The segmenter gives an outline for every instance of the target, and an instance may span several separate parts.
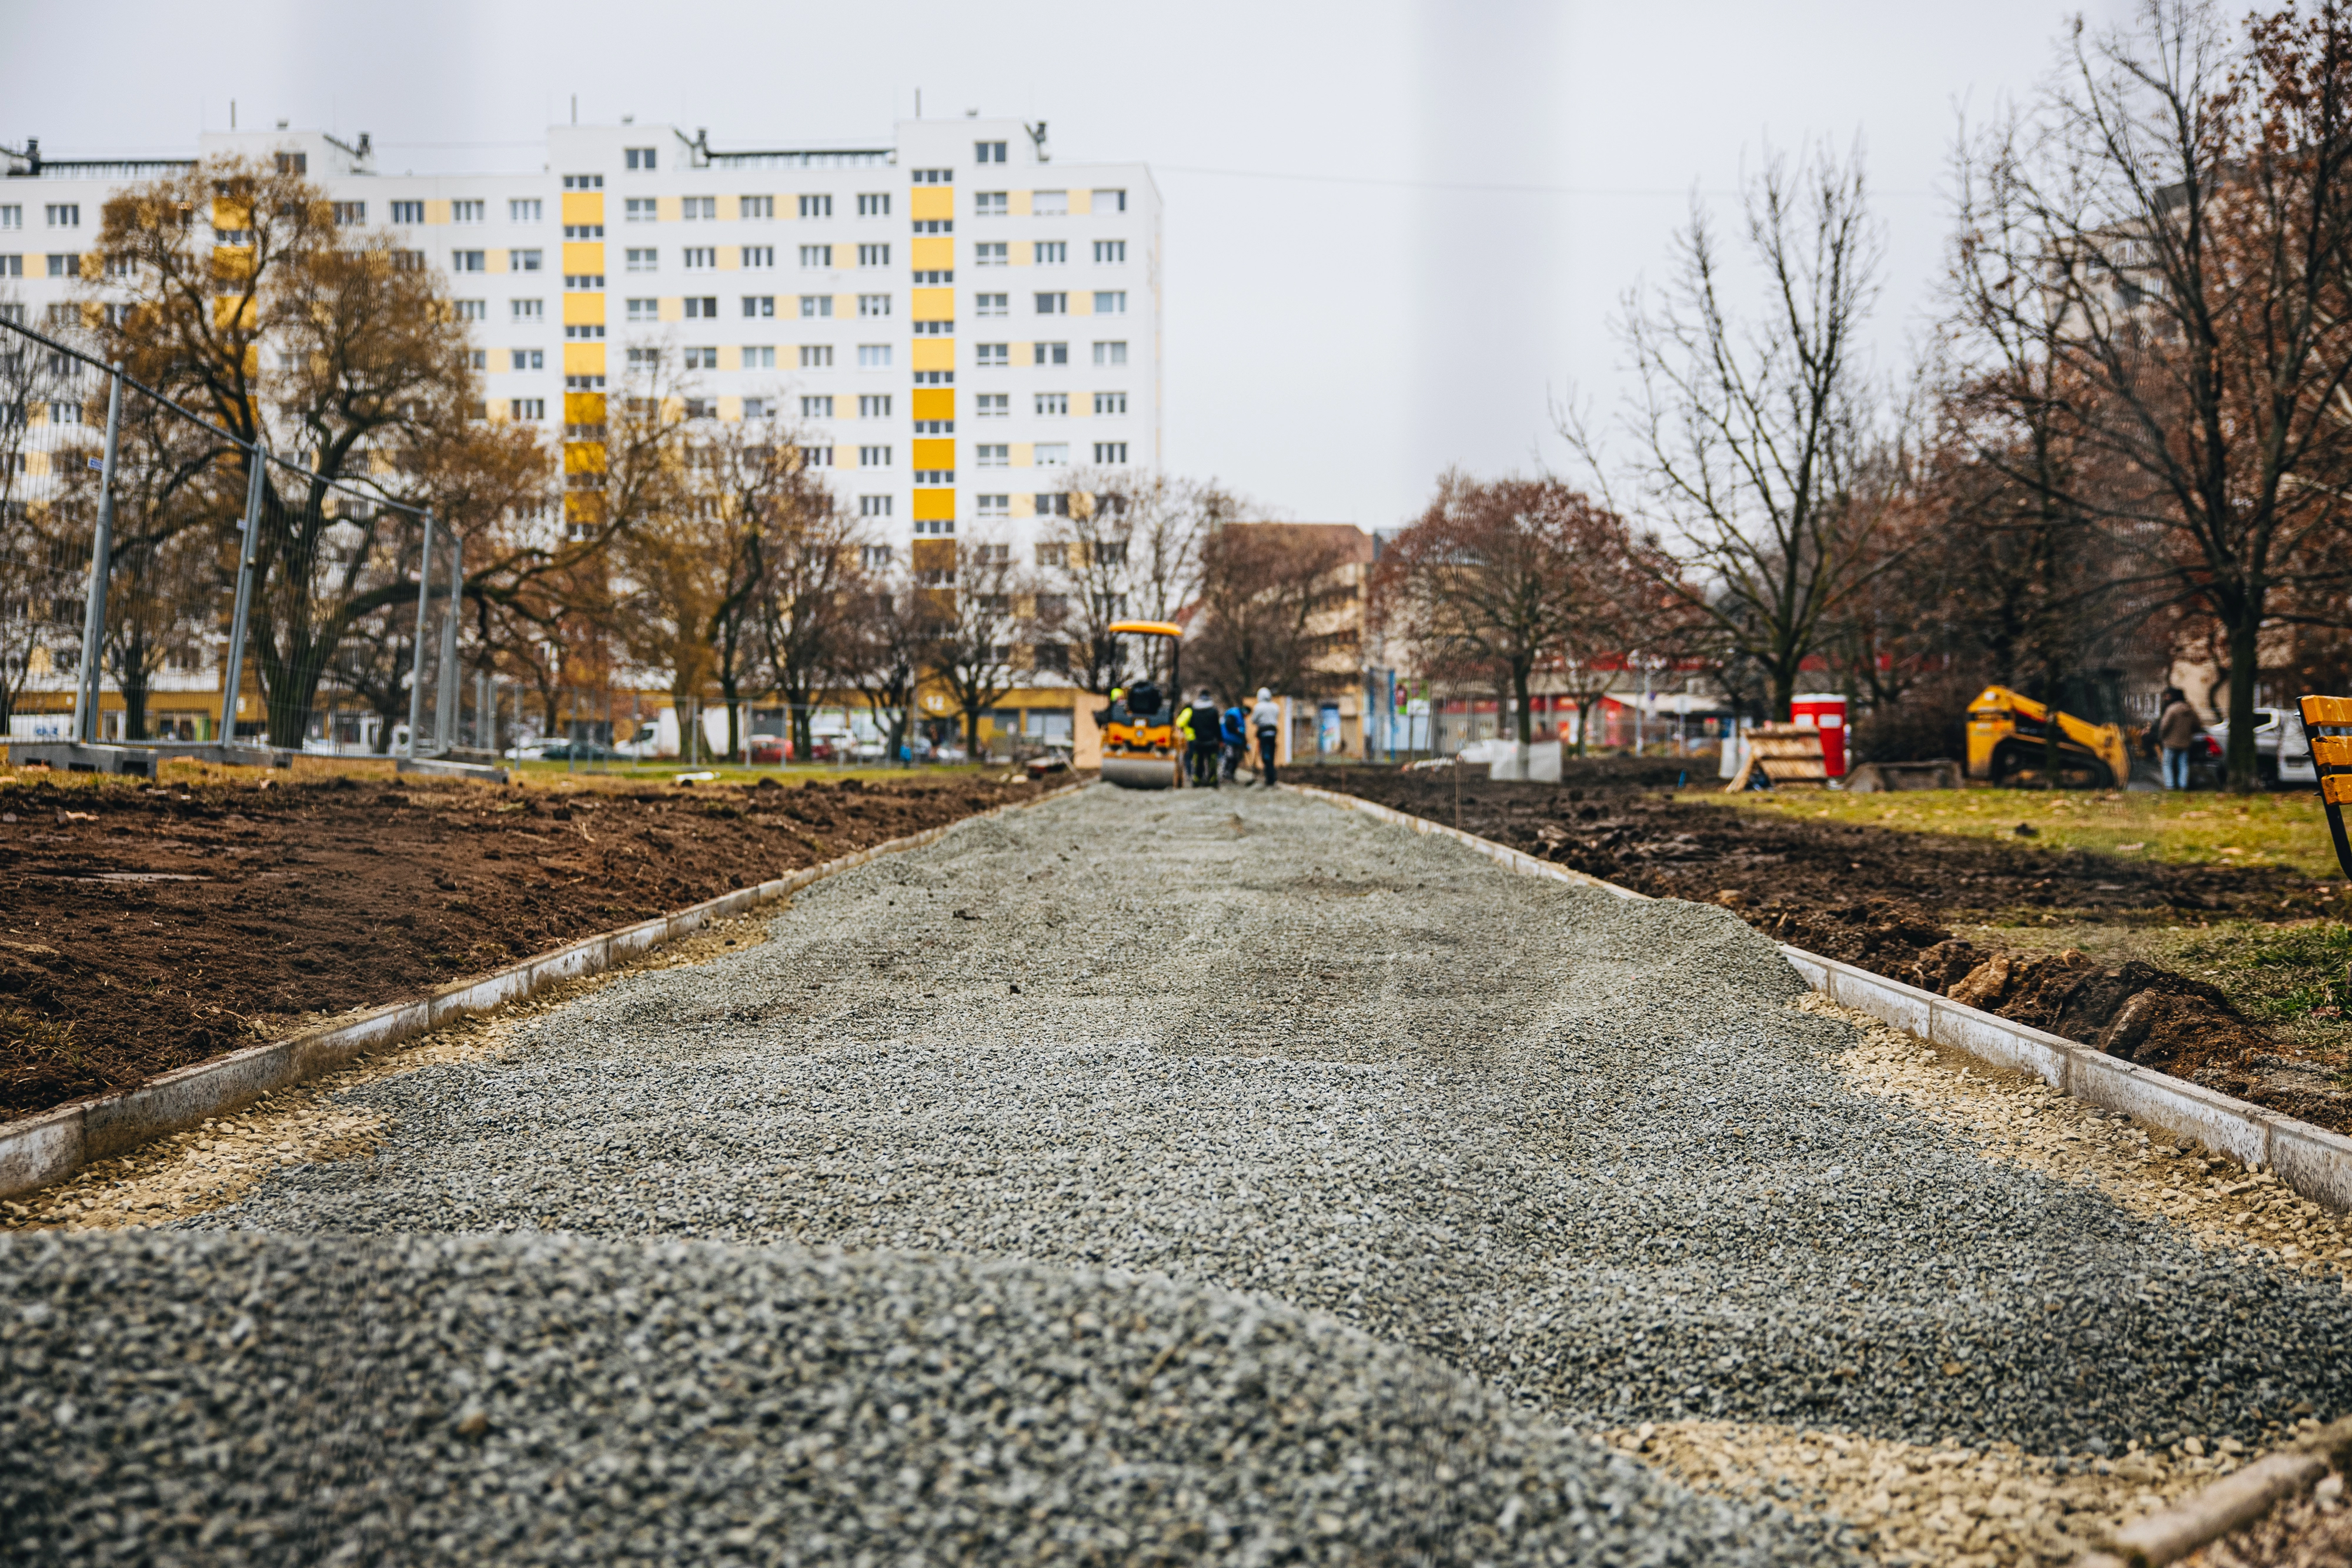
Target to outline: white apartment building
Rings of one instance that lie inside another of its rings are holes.
[[[497,174],[388,173],[369,143],[287,128],[203,135],[197,153],[289,160],[326,191],[343,224],[385,231],[443,273],[475,335],[488,416],[538,423],[566,444],[567,483],[592,483],[605,394],[627,384],[632,355],[676,353],[691,418],[780,418],[893,557],[926,575],[951,568],[957,536],[1009,542],[1023,559],[1066,503],[1071,469],[1157,466],[1160,456],[1160,201],[1145,164],[1058,162],[1017,119],[899,120],[887,144],[725,152],[672,125],[555,126],[538,168]],[[99,267],[80,259],[96,246],[107,197],[186,162],[50,159],[34,143],[0,160],[0,297],[37,327]]]

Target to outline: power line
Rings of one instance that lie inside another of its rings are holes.
[[[1157,171],[1217,177],[1454,192],[1606,197],[1656,197],[1685,196],[1694,193],[1692,188],[1583,187],[1536,184],[1434,181],[1380,177],[1214,168],[1152,162],[1150,166]],[[1872,194],[1916,199],[1938,197],[1941,193],[1934,191],[1878,189]],[[1709,196],[1737,196],[1743,193],[1734,188],[1700,188],[1695,193]]]

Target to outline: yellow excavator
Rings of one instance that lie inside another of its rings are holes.
[[[2053,706],[2002,685],[1989,686],[1968,706],[1968,776],[2000,785],[2038,782],[2047,787],[2090,789],[2115,788],[2129,780],[2131,767],[2118,685],[2113,677],[2064,682],[2054,715],[2058,740],[2057,779],[2046,779]]]
[[[1114,702],[1103,719],[1101,778],[1121,788],[1156,789],[1179,788],[1181,782],[1185,743],[1173,724],[1181,702],[1181,627],[1170,622],[1119,621],[1107,628],[1110,634],[1166,638],[1169,643],[1170,680],[1165,694],[1145,678]]]

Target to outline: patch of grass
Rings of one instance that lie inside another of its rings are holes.
[[[1694,791],[1683,797],[1736,809],[1901,831],[1999,839],[2031,848],[2091,851],[2127,860],[2285,866],[2317,880],[2343,880],[2316,793],[2276,792],[2241,798],[2221,793],[2081,792],[1973,789],[1969,789],[1848,795],[1838,791],[1793,790],[1731,795]],[[2035,830],[2030,837],[2016,833],[2021,822]]]

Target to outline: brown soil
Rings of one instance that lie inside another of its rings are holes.
[[[572,941],[1005,803],[1036,797],[1045,786],[986,779],[684,788],[637,785],[543,788],[343,777],[286,783],[59,783],[31,773],[0,784],[0,1121],[113,1090],[347,1010],[394,1002]]]
[[[2144,962],[2105,967],[2074,951],[2056,955],[2004,954],[1956,937],[1951,925],[2036,912],[2070,919],[2178,924],[2221,915],[2261,921],[2348,915],[2346,900],[2287,869],[2126,862],[2085,852],[2041,852],[1989,841],[1750,812],[1671,795],[1681,771],[1671,764],[1612,758],[1575,766],[1561,785],[1492,783],[1475,768],[1405,771],[1368,768],[1318,768],[1311,782],[1452,825],[1465,830],[1649,894],[1724,904],[1774,939],[1872,970],[2336,1130],[2352,1130],[2352,1100],[2315,1073],[2273,1074],[2283,1047],[2210,985]]]

